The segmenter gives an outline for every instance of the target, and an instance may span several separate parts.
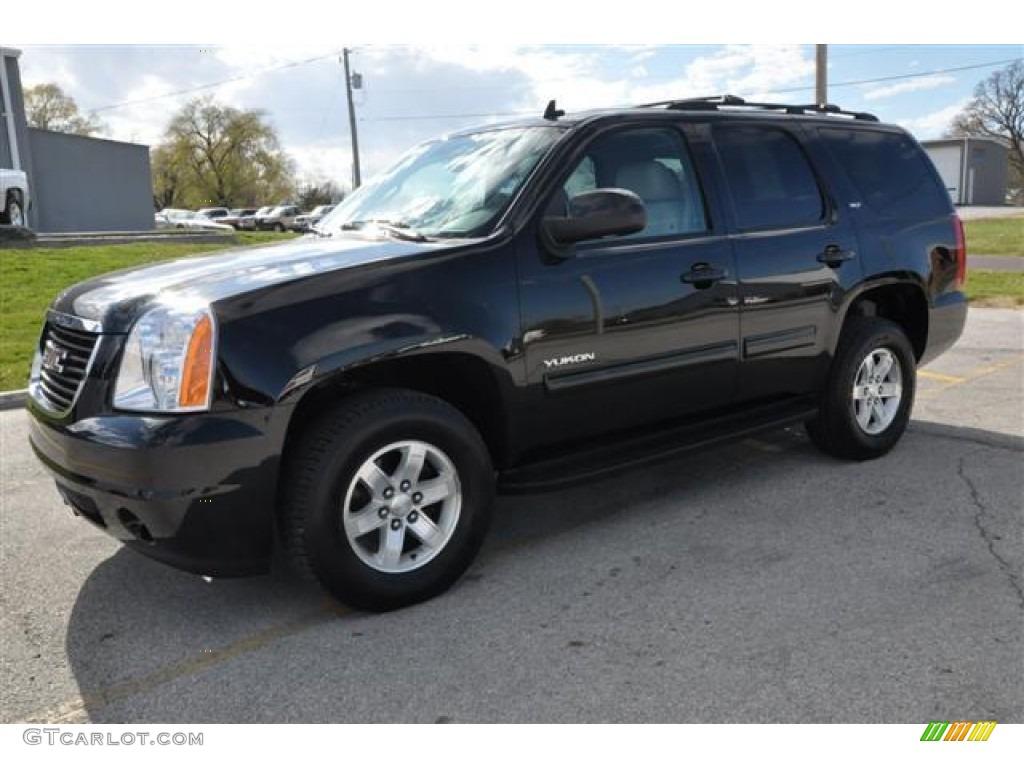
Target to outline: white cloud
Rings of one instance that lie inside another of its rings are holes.
[[[945,85],[956,82],[956,78],[949,75],[928,75],[885,86],[869,89],[862,95],[865,100],[875,100],[882,99],[905,93],[936,88]]]
[[[81,86],[73,68],[68,60],[57,55],[43,53],[42,55],[29,57],[24,55],[19,59],[23,87],[27,88],[46,83],[57,83],[68,93],[73,93]]]
[[[897,119],[895,122],[912,132],[919,139],[938,138],[948,128],[954,117],[966,107],[971,99],[963,99],[938,110],[916,118]]]
[[[484,46],[456,45],[366,45],[353,48],[352,67],[364,75],[365,88],[355,94],[364,178],[388,165],[398,154],[419,141],[465,126],[519,114],[539,114],[548,99],[557,98],[560,107],[571,111],[720,93],[735,93],[750,98],[796,86],[812,85],[813,55],[811,47],[787,45],[725,46],[695,58],[685,46],[532,46],[491,44]],[[342,71],[334,44],[288,43],[274,46],[226,45],[208,51],[197,46],[118,46],[27,48],[21,62],[27,80],[74,83],[74,94],[82,108],[124,104],[101,113],[111,138],[157,144],[172,115],[188,100],[205,94],[235,107],[264,110],[279,133],[282,147],[294,158],[301,178],[348,182],[350,171],[348,123]],[[165,98],[155,98],[212,83],[224,84]]]
[[[178,106],[176,101],[168,99],[148,99],[175,90],[175,85],[162,77],[145,73],[131,88],[123,93],[123,101],[130,102],[141,101],[119,109],[99,113],[98,117],[104,124],[103,135],[112,139],[154,146],[160,142],[164,132]]]

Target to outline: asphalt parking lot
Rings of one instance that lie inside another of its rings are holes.
[[[1024,721],[1024,615],[1022,517],[1024,502],[1024,312],[974,309],[960,345],[922,373],[912,427],[899,447],[886,458],[866,464],[842,463],[815,452],[800,429],[786,430],[563,492],[501,499],[488,544],[469,574],[449,593],[427,604],[382,616],[353,613],[282,571],[261,578],[207,582],[138,557],[69,514],[27,446],[24,412],[0,412],[2,621],[1,717],[4,722],[873,722],[926,723],[931,720]]]

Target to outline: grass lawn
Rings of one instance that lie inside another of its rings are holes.
[[[45,310],[59,292],[70,285],[103,273],[143,264],[222,250],[226,247],[219,244],[186,244],[140,243],[134,244],[61,248],[0,249],[0,391],[23,388],[26,384],[34,346],[38,339]],[[262,233],[237,233],[240,244],[255,244],[290,239],[294,234]]]
[[[968,254],[1014,256],[1024,256],[1024,216],[971,220],[964,222]]]
[[[966,292],[973,306],[1002,307],[1010,307],[1017,308],[1024,307],[1024,272],[1000,272],[992,271],[972,270],[968,273]]]

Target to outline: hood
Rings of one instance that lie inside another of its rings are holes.
[[[138,315],[154,303],[163,300],[196,305],[211,304],[219,300],[332,271],[419,255],[451,247],[451,242],[370,241],[357,238],[320,238],[308,237],[277,245],[234,249],[208,256],[186,258],[107,274],[70,287],[55,300],[53,308],[61,312],[102,323],[104,332],[127,332]]]

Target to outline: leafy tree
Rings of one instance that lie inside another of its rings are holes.
[[[320,183],[307,183],[300,188],[295,199],[295,204],[303,210],[308,211],[319,205],[337,203],[344,199],[345,193],[343,189],[332,180]]]
[[[165,133],[164,142],[152,151],[152,159],[155,204],[173,202],[175,207],[197,208],[216,205],[238,207],[280,203],[291,198],[294,192],[292,163],[280,147],[276,132],[260,110],[242,110],[217,104],[207,97],[189,102],[172,119]]]
[[[187,160],[179,156],[175,156],[174,148],[170,145],[162,144],[152,149],[150,155],[154,206],[156,210],[186,207],[183,201],[185,194],[185,188],[187,181],[188,167]]]
[[[1024,189],[1024,61],[1018,60],[995,72],[976,86],[973,98],[961,113],[955,117],[947,134],[954,137],[969,136],[984,136],[1004,139],[1009,142],[1010,186],[1019,190]]]
[[[103,126],[94,116],[81,114],[78,105],[72,97],[64,93],[63,89],[55,83],[44,83],[26,89],[23,94],[28,126],[45,130],[89,136],[101,131]]]

